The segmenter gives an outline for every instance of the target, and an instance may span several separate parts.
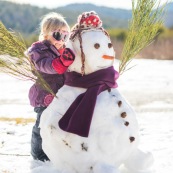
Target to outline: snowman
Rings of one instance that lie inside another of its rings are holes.
[[[86,12],[79,16],[77,24],[73,27],[71,36],[67,47],[72,49],[76,56],[74,63],[69,68],[65,76],[66,80],[64,86],[58,91],[57,96],[43,113],[40,122],[40,130],[43,142],[43,149],[50,159],[54,166],[58,169],[60,173],[121,173],[120,165],[124,165],[128,173],[152,173],[151,167],[154,159],[150,153],[144,152],[138,148],[139,140],[139,131],[137,119],[134,111],[117,89],[117,80],[119,75],[113,66],[115,58],[115,53],[109,35],[102,26],[102,22],[97,14],[93,11]]]

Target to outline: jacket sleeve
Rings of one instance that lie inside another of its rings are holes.
[[[52,66],[52,62],[54,58],[50,55],[44,51],[42,51],[38,49],[35,50],[34,49],[31,53],[30,51],[30,56],[31,60],[38,71],[49,74],[57,74],[57,73],[53,67]]]

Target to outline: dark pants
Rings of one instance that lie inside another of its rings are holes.
[[[47,160],[45,161],[49,160],[49,159],[42,149],[42,139],[40,135],[40,128],[38,128],[40,122],[40,118],[42,113],[46,108],[47,107],[37,107],[33,109],[35,110],[34,111],[37,113],[37,117],[35,125],[33,127],[32,131],[31,146],[31,154],[35,160],[36,159],[39,160],[43,161]]]

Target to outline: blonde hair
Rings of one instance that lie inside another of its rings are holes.
[[[48,13],[47,15],[43,16],[42,20],[40,24],[40,31],[41,29],[40,33],[39,38],[40,41],[45,40],[47,35],[51,32],[55,30],[64,28],[65,26],[68,30],[69,32],[70,30],[70,28],[66,21],[62,15],[54,12],[50,12],[52,13]]]

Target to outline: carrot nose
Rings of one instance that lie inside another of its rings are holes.
[[[104,55],[103,54],[102,58],[110,60],[113,60],[115,57],[114,56]]]

